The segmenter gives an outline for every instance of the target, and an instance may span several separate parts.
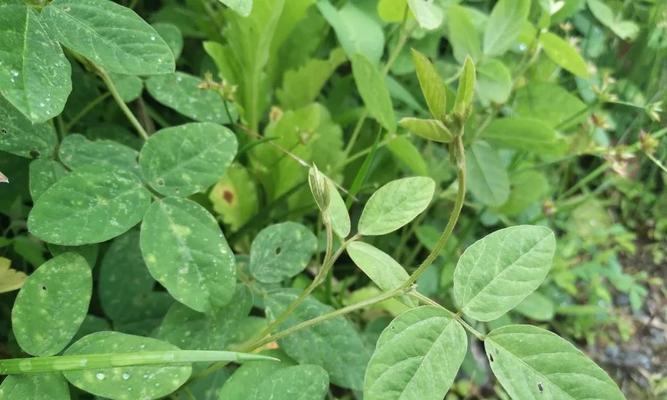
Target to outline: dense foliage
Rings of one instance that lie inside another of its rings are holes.
[[[667,4],[661,1],[581,0],[162,0],[0,0],[0,337],[0,400],[53,399],[301,400],[570,399],[662,398],[667,395],[664,270],[667,194],[664,189],[662,102],[667,98]]]

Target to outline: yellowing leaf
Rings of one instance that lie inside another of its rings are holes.
[[[6,258],[0,257],[0,293],[4,293],[19,289],[20,289],[27,278],[27,275],[22,272],[15,270],[10,267],[11,261]]]

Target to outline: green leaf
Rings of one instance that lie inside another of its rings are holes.
[[[56,161],[48,159],[37,159],[30,162],[29,173],[29,187],[31,196],[33,201],[37,201],[42,194],[58,180],[67,174],[66,169],[61,164]]]
[[[154,202],[146,214],[142,223],[140,240],[143,257],[152,276],[165,287],[170,294],[178,301],[197,311],[206,312],[222,307],[231,300],[236,285],[235,276],[235,258],[213,216],[200,205],[190,200],[170,197]]]
[[[11,268],[11,260],[0,256],[0,293],[5,293],[20,289],[28,277],[25,273]]]
[[[170,23],[162,22],[158,23],[152,24],[153,27],[158,33],[165,41],[172,51],[176,60],[179,58],[183,48],[183,36],[180,29],[175,25]]]
[[[188,364],[172,366],[137,366],[93,369],[80,371],[69,371],[64,373],[67,380],[73,385],[89,393],[114,400],[133,399],[158,399],[171,393],[187,381],[191,374],[192,367]],[[173,351],[180,350],[175,346],[155,339],[124,334],[116,332],[98,332],[86,336],[75,343],[66,351],[64,355],[80,355],[112,352],[116,354],[133,353],[139,355],[143,352],[162,351]]]
[[[397,136],[386,145],[388,150],[391,152],[394,157],[406,165],[412,173],[419,175],[428,175],[428,168],[425,160],[422,155],[421,150],[416,147],[406,136]]]
[[[588,114],[586,111],[587,106],[580,98],[572,94],[567,90],[561,86],[547,82],[533,82],[516,91],[514,99],[514,111],[518,116],[539,119],[543,123],[557,129],[566,129],[571,127],[586,120]],[[553,106],[558,103],[558,107]]]
[[[624,396],[609,376],[599,367],[568,341],[549,331],[529,325],[508,325],[490,332],[485,339],[485,348],[492,370],[508,394],[515,399],[537,400],[546,398],[576,400],[592,399],[603,400],[623,400]]]
[[[297,275],[306,268],[317,248],[317,238],[308,228],[300,224],[292,222],[286,222],[267,226],[256,237],[251,244],[249,270],[253,277],[263,283],[277,283]]]
[[[226,168],[230,165],[236,154],[238,144],[235,136],[230,130],[222,126],[210,123],[189,123],[183,125],[162,129],[150,137],[140,152],[139,163],[144,177],[153,189],[164,195],[187,196],[204,190],[215,183],[224,175]]]
[[[35,400],[70,400],[69,386],[61,374],[40,374],[36,375],[14,375],[6,377],[0,386],[0,400],[26,399]]]
[[[497,103],[501,104],[507,101],[511,93],[513,85],[511,74],[508,68],[500,61],[496,59],[489,59],[480,64],[477,69],[478,74],[477,87],[477,92],[480,98],[484,101]]]
[[[329,374],[332,383],[342,387],[361,391],[363,384],[363,374],[369,358],[369,352],[353,324],[343,317],[337,317],[325,321],[312,327],[297,332],[279,340],[280,347],[291,357],[301,364],[314,364],[322,366]],[[309,296],[280,327],[282,329],[321,315],[333,311],[332,307],[323,304]],[[284,311],[299,295],[299,291],[287,290],[271,294],[266,300],[267,314],[270,319],[274,319]]]
[[[353,73],[357,88],[370,114],[389,132],[395,132],[396,128],[396,120],[390,95],[385,83],[382,75],[375,65],[366,57],[362,54],[357,53],[351,56],[352,67]]]
[[[364,384],[364,400],[400,400],[405,399],[438,400],[443,399],[454,380],[466,354],[467,346],[467,338],[464,328],[443,310],[432,306],[423,306],[405,312],[392,321],[379,337],[376,347],[367,369]]]
[[[470,114],[475,91],[476,79],[476,73],[475,66],[471,58],[468,56],[465,60],[459,79],[459,83],[453,110],[453,112],[463,119],[466,119]]]
[[[448,39],[453,48],[454,57],[459,63],[463,63],[466,57],[470,56],[473,60],[477,60],[481,58],[481,40],[478,32],[472,22],[469,11],[465,8],[457,5],[453,5],[448,8],[446,18],[448,29]]]
[[[222,3],[233,10],[240,15],[244,17],[249,16],[252,10],[253,4],[253,0],[218,0]]]
[[[370,198],[363,209],[358,225],[359,233],[365,236],[383,235],[395,231],[408,223],[427,208],[433,197],[435,190],[435,182],[429,177],[408,177],[389,182],[376,191]]]
[[[377,6],[377,13],[381,20],[385,22],[392,23],[402,22],[406,12],[407,6],[407,0],[379,0]]]
[[[174,303],[165,316],[154,336],[159,339],[167,341],[181,348],[204,350],[219,350],[224,349],[231,344],[242,318],[247,317],[253,305],[253,298],[246,286],[238,285],[232,301],[212,314],[204,314],[193,310],[179,303]]]
[[[447,106],[447,90],[444,82],[436,70],[434,66],[426,56],[412,48],[412,58],[421,90],[426,101],[431,114],[436,120],[444,121],[446,116]]]
[[[28,228],[32,234],[49,243],[74,246],[103,242],[124,233],[141,220],[150,203],[150,194],[134,175],[126,171],[94,166],[89,166],[72,172],[63,177],[50,187],[36,202],[28,217]]]
[[[59,256],[64,253],[72,252],[81,255],[86,261],[88,265],[93,270],[96,264],[99,251],[99,244],[93,244],[78,246],[64,246],[48,243],[47,246],[53,257]]]
[[[633,21],[625,21],[621,19],[621,16],[615,16],[612,9],[602,1],[598,0],[588,0],[587,3],[591,12],[599,22],[613,31],[618,36],[624,40],[634,40],[639,33],[639,27]]]
[[[531,0],[500,0],[495,5],[488,20],[484,34],[483,47],[485,55],[493,57],[503,55],[511,46],[515,44],[520,35],[523,24],[527,19],[530,8]]]
[[[534,152],[538,154],[552,154],[559,149],[558,135],[555,130],[538,119],[533,118],[511,117],[506,117],[493,120],[482,133],[482,137],[490,142],[502,146],[530,152]]]
[[[3,32],[0,36],[0,52],[2,59],[0,66],[0,91],[4,97],[33,122],[44,122],[60,114],[72,89],[71,80],[71,68],[59,44],[51,39],[44,27],[37,12],[20,1],[10,0],[0,5],[0,24],[3,28]]]
[[[133,230],[113,240],[104,255],[100,265],[98,281],[98,295],[101,307],[108,318],[112,320],[117,327],[124,323],[161,319],[173,301],[167,293],[154,291],[155,281],[150,274],[143,260],[139,245],[139,234],[137,230]]]
[[[17,297],[12,312],[12,328],[17,341],[24,351],[32,355],[44,356],[53,355],[63,350],[77,332],[87,313],[92,291],[92,279],[91,270],[83,257],[73,253],[65,253],[44,263],[26,280]]]
[[[421,27],[427,30],[433,30],[438,28],[441,24],[443,20],[443,13],[441,8],[435,2],[427,0],[408,0],[408,4],[420,27]]]
[[[127,103],[137,99],[141,94],[143,90],[143,81],[139,77],[132,75],[126,75],[111,73],[113,74],[109,74],[111,80],[123,101]]]
[[[495,231],[467,248],[459,260],[454,273],[454,299],[465,315],[480,321],[490,321],[496,319],[515,307],[540,286],[550,270],[556,246],[554,234],[550,229],[540,226],[520,225]]]
[[[58,152],[60,161],[71,170],[75,170],[87,167],[91,165],[103,166],[112,169],[121,169],[130,172],[139,176],[139,168],[137,162],[138,152],[131,148],[111,140],[97,140],[93,141],[89,140],[84,136],[79,134],[70,134],[65,137],[61,143]]]
[[[259,206],[257,188],[255,182],[246,168],[237,163],[233,163],[227,169],[224,176],[214,185],[209,194],[209,199],[213,205],[213,209],[221,216],[224,223],[229,225],[231,231],[236,231],[253,217],[258,211]]]
[[[166,74],[174,71],[175,65],[174,56],[170,48],[156,31],[132,10],[109,0],[54,0],[42,10],[43,21],[48,27],[51,34],[64,46],[87,58],[108,72],[130,75],[143,75]]]
[[[548,298],[538,292],[533,292],[522,301],[514,310],[516,312],[535,321],[549,321],[554,317],[555,311],[554,303]]]
[[[271,381],[270,377],[276,372],[285,368],[285,363],[289,366],[293,365],[293,362],[289,361],[279,363],[263,361],[253,362],[246,363],[239,368],[235,370],[231,377],[226,381],[220,390],[216,400],[266,400],[258,397],[261,384]],[[293,384],[299,381],[294,381]]]
[[[443,143],[450,143],[453,139],[453,135],[445,125],[441,121],[433,119],[423,119],[410,117],[406,117],[399,120],[399,125],[412,133],[425,139]]]
[[[286,400],[292,400],[297,398],[300,400],[323,400],[329,390],[329,377],[326,371],[322,367],[315,365],[298,365],[281,369],[270,375],[269,379],[263,378],[258,391],[258,395],[257,399]]]
[[[147,90],[158,102],[196,121],[226,124],[231,123],[230,117],[236,119],[236,108],[230,103],[225,104],[219,93],[214,90],[199,87],[203,79],[179,71],[172,74],[153,76],[146,81]]]
[[[540,42],[543,47],[546,54],[551,60],[563,68],[577,76],[584,78],[589,78],[588,66],[578,51],[569,42],[550,32],[546,32],[540,35]]]
[[[335,48],[329,55],[329,58],[325,60],[317,59],[311,59],[306,63],[297,69],[287,71],[284,75],[282,85],[276,92],[276,96],[284,107],[291,109],[296,109],[307,105],[316,99],[323,87],[327,81],[335,71],[346,59],[344,51],[339,48]]]
[[[327,211],[333,230],[340,238],[345,238],[350,234],[351,226],[350,217],[345,203],[332,180],[327,178],[327,182],[329,187],[330,202]]]
[[[51,125],[46,123],[34,124],[19,112],[8,102],[4,98],[0,97],[0,119],[2,122],[0,129],[0,150],[23,157],[34,158],[43,157],[48,158],[53,155],[57,144],[57,136],[55,131]]]
[[[549,182],[544,174],[535,170],[526,169],[528,170],[521,170],[512,174],[510,178],[511,190],[508,200],[498,210],[507,215],[518,215],[529,207],[534,203],[542,199],[547,193],[549,189]]]
[[[466,151],[466,167],[468,175],[468,187],[471,193],[482,203],[491,206],[499,206],[506,202],[509,195],[509,179],[505,168],[497,152],[487,143],[483,141],[475,141]]]
[[[348,254],[354,263],[383,291],[389,291],[399,287],[408,280],[409,276],[403,267],[390,256],[382,251],[371,245],[360,241],[354,241],[348,244],[347,250]],[[409,297],[403,296],[401,300],[408,305],[416,306],[417,304]]]
[[[317,6],[320,12],[334,30],[340,44],[343,48],[350,59],[357,54],[362,54],[374,65],[378,64],[382,56],[384,48],[384,34],[382,28],[378,22],[359,8],[352,2],[347,2],[339,11],[332,5],[329,0],[317,0]]]

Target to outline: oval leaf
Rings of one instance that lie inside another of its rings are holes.
[[[28,399],[33,400],[70,400],[69,386],[61,374],[38,374],[34,375],[14,375],[6,377],[0,386],[0,400]]]
[[[210,123],[190,123],[184,125],[162,129],[150,137],[140,152],[139,163],[144,177],[153,188],[160,193],[169,196],[187,196],[203,190],[217,182],[224,174],[226,169],[231,163],[236,154],[238,144],[235,135],[228,129],[222,126]]]
[[[538,119],[517,117],[507,117],[493,120],[486,128],[481,135],[489,141],[505,147],[542,154],[551,154],[559,149],[559,143],[557,139],[557,132],[552,128]]]
[[[537,400],[546,399],[591,400],[623,400],[624,396],[609,376],[599,367],[568,341],[549,331],[529,325],[509,325],[491,331],[485,339],[485,348],[492,370],[504,388],[513,399]]]
[[[108,72],[131,75],[144,75],[163,74],[173,72],[175,67],[174,55],[169,47],[155,30],[132,10],[110,0],[54,0],[42,10],[42,17],[49,30],[60,43],[88,59]]]
[[[408,0],[408,4],[418,23],[423,29],[432,30],[438,28],[442,22],[443,18],[443,12],[437,3],[429,0]]]
[[[317,238],[306,226],[292,222],[285,222],[272,225],[260,231],[253,241],[251,247],[249,269],[251,274],[258,280],[265,283],[278,283],[285,279],[295,276],[305,269],[308,263],[317,249]]]
[[[361,54],[354,54],[351,58],[354,79],[358,90],[370,114],[389,132],[395,132],[396,128],[396,120],[390,95],[388,90],[385,84],[383,76],[377,68],[367,57]]]
[[[441,121],[445,120],[447,108],[447,90],[444,82],[436,70],[434,66],[426,56],[412,48],[412,59],[415,66],[416,72],[420,87],[430,112],[433,117]]]
[[[0,150],[24,157],[33,158],[43,157],[48,158],[52,156],[58,141],[55,131],[51,125],[46,123],[34,124],[27,118],[19,112],[6,100],[0,96],[0,119],[2,122],[0,129]]]
[[[84,136],[79,134],[72,134],[65,137],[61,143],[58,152],[60,161],[70,169],[74,170],[86,167],[90,165],[105,166],[114,169],[124,169],[137,175],[139,175],[137,161],[138,151],[117,142],[110,140],[97,140],[93,141],[89,140]]]
[[[364,385],[364,400],[401,400],[405,399],[438,400],[443,399],[454,380],[467,351],[467,336],[462,326],[454,320],[442,309],[430,306],[423,306],[405,312],[392,321],[379,337],[375,350],[367,368]]]
[[[546,54],[552,61],[573,74],[583,78],[589,78],[588,68],[586,63],[580,54],[570,43],[558,36],[550,32],[545,32],[540,37],[540,42],[542,45]]]
[[[44,122],[61,113],[72,88],[71,81],[71,67],[58,43],[52,40],[43,25],[37,12],[22,2],[11,0],[0,5],[0,26],[4,27],[3,33],[0,39],[0,52],[2,59],[0,66],[0,91],[4,97],[33,122]]]
[[[29,189],[33,201],[37,201],[40,196],[59,179],[67,174],[67,170],[59,162],[48,159],[36,159],[31,162],[29,168]]]
[[[485,54],[492,57],[502,55],[516,42],[520,35],[523,25],[527,18],[530,10],[530,0],[500,0],[495,5],[488,20],[484,34],[483,47]]]
[[[509,178],[505,168],[498,154],[488,143],[481,141],[475,141],[466,151],[466,167],[468,175],[468,186],[471,193],[481,202],[490,206],[500,206],[506,202],[510,194]]]
[[[17,297],[12,312],[12,325],[17,341],[23,350],[32,355],[41,356],[53,355],[61,351],[67,345],[77,332],[87,313],[92,291],[92,279],[91,270],[83,257],[74,253],[65,253],[50,260],[42,265],[26,280]]]
[[[378,287],[384,291],[388,291],[399,287],[408,280],[409,276],[403,267],[390,256],[382,251],[371,245],[363,242],[353,241],[348,246],[346,250],[353,261]]]
[[[480,321],[491,321],[501,316],[518,305],[542,283],[551,267],[556,245],[553,232],[546,227],[527,225],[522,225],[502,229],[492,233],[468,247],[458,261],[454,274],[454,297],[461,310],[468,316]]]
[[[216,221],[208,211],[198,204],[190,200],[177,198],[166,198],[154,203],[147,212],[141,227],[140,243],[143,257],[152,276],[165,287],[170,294],[178,301],[197,311],[204,312],[224,306],[232,298],[236,284],[235,277],[235,259]]]
[[[179,366],[143,366],[94,369],[78,371],[69,371],[64,373],[67,380],[73,385],[92,394],[115,400],[134,399],[156,399],[170,394],[187,381],[191,374],[191,365],[181,365]],[[139,353],[143,351],[170,351],[180,350],[175,346],[155,339],[124,334],[116,332],[97,332],[84,337],[72,345],[64,354],[69,355],[81,355],[113,352],[114,354],[131,353]]]
[[[326,212],[329,216],[333,231],[341,238],[345,238],[350,234],[351,226],[350,216],[344,201],[341,196],[333,181],[327,178],[327,182],[329,189],[330,202]]]
[[[444,143],[448,143],[452,141],[453,135],[441,121],[433,119],[423,119],[410,117],[406,117],[399,120],[399,125],[412,133],[425,139]]]
[[[232,122],[230,118],[235,118],[236,112],[232,104],[228,104],[226,109],[225,103],[219,94],[214,90],[201,88],[202,79],[182,72],[177,73],[150,77],[146,82],[147,91],[157,100],[164,105],[173,109],[186,116],[198,121],[225,124]],[[228,115],[227,109],[231,110]]]
[[[31,211],[28,220],[28,227],[31,233],[49,243],[74,246],[102,242],[124,233],[141,220],[150,203],[150,194],[141,184],[137,177],[126,171],[94,166],[89,166],[72,172],[60,179],[40,197]]]
[[[363,209],[358,225],[360,234],[369,236],[386,234],[396,230],[407,224],[427,208],[432,199],[435,189],[435,182],[429,177],[410,177],[392,181],[383,186],[372,195]]]

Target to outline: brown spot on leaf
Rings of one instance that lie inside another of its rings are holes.
[[[234,200],[234,194],[231,190],[225,189],[223,192],[222,196],[225,201],[231,205]]]

